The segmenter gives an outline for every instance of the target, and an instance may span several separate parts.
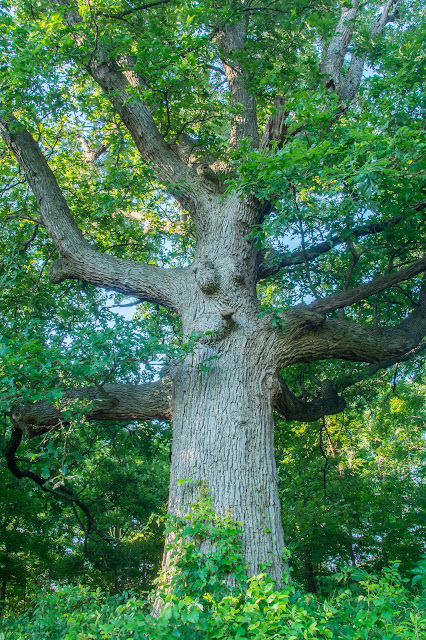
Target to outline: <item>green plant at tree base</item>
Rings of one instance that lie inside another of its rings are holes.
[[[174,534],[170,549],[176,570],[170,582],[164,581],[160,589],[164,602],[159,618],[155,619],[149,612],[150,602],[127,592],[117,596],[108,596],[101,591],[79,586],[64,587],[41,595],[31,609],[18,617],[7,616],[0,631],[0,640],[167,640],[175,638],[185,640],[308,640],[316,638],[359,640],[391,640],[395,639],[420,640],[426,637],[426,591],[423,577],[426,573],[426,558],[417,565],[412,582],[400,576],[397,562],[377,576],[351,568],[335,575],[336,590],[328,599],[322,599],[302,592],[286,575],[286,584],[278,590],[266,572],[243,580],[241,560],[240,528],[229,515],[221,517],[214,513],[208,493],[202,491],[200,498],[193,504],[191,514],[181,519],[175,518],[170,523],[169,532]],[[210,535],[215,539],[215,545],[209,547]]]
[[[158,582],[160,590],[164,590],[164,599],[166,603],[189,597],[196,599],[201,592],[205,599],[211,599],[216,602],[231,592],[242,593],[247,578],[241,539],[241,525],[233,520],[230,513],[220,516],[215,512],[212,499],[206,487],[199,487],[194,489],[197,495],[188,514],[181,518],[169,514],[166,532],[169,541],[167,550],[171,555],[171,568],[167,575],[160,575]],[[191,479],[184,479],[185,482],[191,483]]]

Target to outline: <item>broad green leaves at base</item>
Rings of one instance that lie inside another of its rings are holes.
[[[217,602],[205,595],[170,600],[157,621],[149,614],[149,603],[126,593],[121,596],[108,597],[99,590],[94,591],[81,587],[66,587],[41,596],[33,609],[20,617],[4,619],[0,632],[0,640],[167,640],[175,638],[185,640],[300,640],[345,638],[349,640],[419,640],[426,637],[426,596],[410,592],[402,582],[396,566],[379,577],[367,574],[354,576],[358,580],[326,601],[302,594],[292,583],[277,591],[266,575],[255,576],[248,581],[246,592],[238,596],[226,596]]]

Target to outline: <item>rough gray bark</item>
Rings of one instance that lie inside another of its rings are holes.
[[[258,279],[290,264],[309,261],[345,241],[340,235],[332,236],[328,241],[281,258],[271,267],[249,238],[252,227],[261,222],[267,203],[259,203],[255,197],[224,192],[220,179],[209,166],[187,166],[183,149],[171,147],[159,132],[150,111],[137,94],[139,80],[131,68],[131,59],[111,60],[100,42],[86,69],[111,100],[143,157],[153,166],[161,183],[186,209],[195,222],[197,241],[193,263],[185,269],[163,269],[103,255],[85,240],[74,222],[63,194],[38,145],[11,115],[0,119],[0,133],[20,165],[38,201],[41,217],[61,257],[51,265],[50,277],[54,283],[74,277],[163,305],[179,313],[185,336],[197,335],[193,351],[169,369],[168,379],[138,389],[109,385],[78,390],[65,395],[59,409],[44,402],[14,410],[14,423],[31,434],[58,425],[74,401],[87,415],[87,419],[133,419],[172,418],[174,431],[171,470],[169,511],[178,514],[186,513],[199,485],[208,487],[218,513],[229,512],[241,524],[248,573],[256,573],[263,564],[279,584],[283,568],[281,556],[284,541],[281,520],[273,446],[273,407],[288,419],[308,420],[341,410],[345,404],[339,389],[325,384],[320,397],[307,402],[295,397],[278,375],[280,368],[297,363],[333,358],[368,363],[369,370],[406,358],[422,349],[426,329],[425,292],[411,315],[395,327],[366,326],[326,315],[426,271],[425,257],[405,268],[282,314],[279,328],[267,317],[260,318],[256,287]],[[229,147],[235,147],[248,137],[256,148],[259,144],[255,97],[250,94],[238,53],[245,49],[246,20],[225,26],[216,33],[216,41],[222,53],[230,98],[237,113],[230,127]],[[354,0],[351,9],[345,7],[323,62],[323,73],[336,90],[341,92],[343,60],[351,40],[359,3]],[[262,141],[263,150],[284,136],[284,110],[280,108],[268,123]],[[399,221],[399,217],[353,230],[355,238],[376,233]],[[51,4],[70,7],[65,18],[71,26],[80,22],[78,11],[66,0]],[[277,96],[277,107],[285,107],[283,98]],[[77,47],[82,39],[81,29],[75,37]],[[82,399],[89,399],[92,403],[85,409]]]
[[[277,142],[279,149],[282,145],[287,131],[287,126],[285,122],[289,112],[285,110],[286,101],[283,96],[276,96],[274,100],[274,107],[275,111],[268,120],[262,135],[262,139],[260,145],[260,149],[263,150],[270,148],[272,143]]]
[[[352,0],[351,7],[345,5],[342,7],[341,16],[323,59],[322,69],[325,79],[325,87],[331,90],[335,90],[340,94],[342,86],[342,68],[345,56],[349,45],[352,39],[355,23],[359,8],[359,0]]]
[[[13,423],[31,438],[56,428],[62,428],[76,413],[83,414],[86,420],[140,421],[157,419],[162,420],[169,420],[171,416],[171,386],[168,377],[161,380],[143,385],[119,384],[105,384],[101,386],[83,387],[65,391],[58,405],[45,401],[40,401],[33,404],[14,407],[11,413]]]
[[[357,93],[361,83],[366,59],[366,52],[359,55],[352,53],[349,68],[344,79],[340,94],[341,101],[353,100]],[[392,6],[397,4],[397,0],[388,0],[382,12],[373,22],[370,29],[371,36],[374,37],[381,33],[387,23],[393,20],[393,16],[389,13]]]
[[[222,27],[217,36],[217,42],[222,52],[225,72],[229,88],[232,105],[239,112],[234,117],[231,129],[230,142],[230,148],[236,148],[244,138],[250,138],[252,146],[256,149],[259,145],[259,137],[257,121],[256,101],[254,95],[249,93],[244,71],[241,63],[238,59],[238,53],[244,51],[248,16],[236,24],[227,24]]]
[[[213,496],[216,510],[220,513],[231,513],[235,520],[242,523],[243,549],[246,558],[248,575],[254,575],[262,565],[266,565],[273,578],[280,584],[283,566],[281,552],[284,546],[273,444],[273,414],[274,377],[272,363],[268,363],[268,336],[264,334],[265,342],[254,339],[250,332],[236,330],[220,345],[201,345],[179,368],[174,377],[173,412],[174,433],[172,455],[169,508],[172,513],[183,515],[201,486],[206,486]],[[204,361],[209,367],[208,371],[199,370]],[[179,484],[179,479],[190,478],[190,483]]]
[[[355,24],[360,8],[359,0],[352,0],[352,7],[342,6],[341,16],[324,56],[322,68],[326,88],[337,92],[342,101],[353,100],[357,94],[363,76],[366,57],[366,52],[359,55],[352,53],[349,68],[345,76],[342,72],[343,63],[353,36]],[[393,20],[390,10],[392,6],[397,4],[397,0],[387,0],[381,14],[374,19],[370,28],[371,37],[374,37],[381,33],[387,23]]]

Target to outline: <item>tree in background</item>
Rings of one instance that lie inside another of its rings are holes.
[[[382,370],[418,356],[425,348],[426,294],[420,276],[426,269],[422,234],[425,203],[423,178],[424,112],[421,8],[415,2],[359,3],[252,2],[167,0],[139,5],[126,2],[75,3],[41,1],[37,3],[13,2],[2,12],[3,36],[1,134],[12,157],[3,152],[4,216],[20,246],[9,254],[11,270],[21,268],[31,280],[29,298],[20,296],[5,276],[11,311],[5,326],[5,406],[15,427],[6,449],[10,468],[17,477],[30,477],[32,471],[19,465],[16,456],[23,432],[33,436],[67,424],[71,419],[124,421],[173,420],[169,512],[184,514],[201,485],[208,488],[218,513],[230,512],[242,526],[243,550],[249,575],[266,565],[271,576],[280,584],[284,541],[274,451],[273,410],[286,421],[310,422],[343,411],[345,390]],[[98,311],[109,299],[75,280],[147,301],[133,335],[126,334],[126,324]],[[51,293],[58,310],[37,299],[37,288],[46,268],[59,293]],[[165,364],[154,376],[151,358]]]
[[[359,567],[376,572],[398,560],[402,571],[409,578],[413,566],[424,553],[426,541],[425,500],[426,442],[424,436],[425,415],[424,399],[425,393],[424,376],[418,375],[417,380],[405,369],[394,385],[385,374],[383,379],[365,383],[352,398],[344,413],[308,424],[277,422],[276,440],[278,467],[283,505],[284,529],[288,531],[287,544],[292,552],[293,576],[303,582],[311,592],[327,588],[327,576],[343,566]]]
[[[41,446],[32,441],[19,448],[19,465],[30,469],[29,478],[43,487],[44,493],[32,483],[25,484],[12,477],[5,464],[0,467],[2,479],[2,511],[0,541],[0,575],[3,599],[7,598],[8,606],[15,609],[23,607],[44,587],[77,582],[94,588],[98,586],[112,593],[130,589],[147,590],[156,576],[161,558],[163,543],[163,528],[157,521],[163,510],[166,499],[169,446],[157,443],[158,431],[147,427],[97,423],[65,434],[59,431]],[[161,430],[161,438],[167,442],[167,435]]]

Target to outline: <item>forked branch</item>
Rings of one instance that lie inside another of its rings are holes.
[[[324,76],[326,89],[335,90],[340,94],[342,83],[342,69],[345,56],[353,35],[355,20],[357,16],[359,7],[359,0],[352,0],[351,6],[344,5],[341,12],[341,16],[335,30],[325,54],[322,64],[322,72]]]
[[[85,554],[88,555],[87,548],[87,543],[89,536],[95,535],[98,539],[104,537],[100,531],[96,528],[95,520],[87,505],[82,501],[74,490],[62,482],[56,483],[54,487],[49,483],[48,479],[35,472],[30,469],[24,469],[19,466],[16,454],[22,441],[23,434],[20,429],[14,427],[10,438],[2,452],[5,457],[7,466],[12,475],[18,479],[29,479],[39,486],[43,491],[73,506],[75,515],[85,535],[84,548]],[[86,519],[86,524],[82,521],[77,512],[77,507],[81,510]]]
[[[342,101],[354,100],[360,86],[364,70],[366,58],[365,52],[360,55],[352,53],[349,68],[345,77],[340,93],[340,97]],[[388,0],[382,12],[373,22],[370,29],[371,36],[374,37],[381,33],[387,23],[393,20],[393,16],[390,15],[390,10],[392,6],[397,4],[397,0]]]
[[[0,133],[6,144],[13,153],[22,169],[39,205],[41,219],[61,256],[59,260],[54,261],[51,266],[49,276],[52,282],[57,283],[67,279],[80,279],[96,285],[132,295],[139,298],[158,303],[176,310],[179,306],[182,271],[178,269],[170,270],[113,257],[98,251],[85,239],[75,223],[63,194],[40,148],[31,135],[11,114],[8,118],[0,116]]]
[[[336,91],[342,101],[353,100],[357,94],[362,78],[366,57],[366,53],[359,55],[353,53],[348,71],[344,76],[342,72],[343,63],[353,36],[355,23],[360,7],[360,0],[352,0],[351,7],[343,6],[340,19],[325,54],[322,65],[322,72],[324,76],[325,85],[327,89]],[[397,0],[387,0],[381,14],[374,19],[370,28],[370,33],[373,38],[382,32],[386,24],[394,19],[390,12],[392,6],[397,4]]]

